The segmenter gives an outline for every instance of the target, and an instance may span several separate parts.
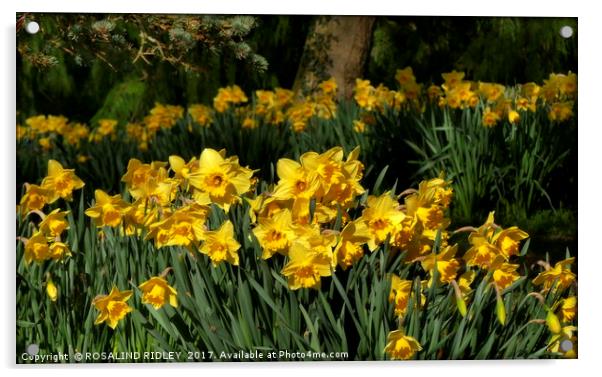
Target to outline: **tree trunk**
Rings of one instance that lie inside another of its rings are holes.
[[[312,27],[306,40],[303,54],[295,80],[293,90],[298,93],[306,93],[315,88],[320,81],[334,77],[339,87],[338,97],[348,98],[352,96],[356,78],[362,77],[366,60],[368,55],[375,17],[363,16],[319,16]]]

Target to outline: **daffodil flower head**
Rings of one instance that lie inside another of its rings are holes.
[[[569,287],[576,279],[576,275],[570,270],[570,265],[574,263],[575,259],[576,258],[572,257],[558,262],[553,267],[546,270],[537,275],[533,282],[536,285],[542,285],[545,292],[553,288],[562,290]]]
[[[24,211],[28,212],[35,210],[42,210],[44,206],[48,203],[53,195],[52,190],[36,185],[32,184],[26,184],[26,192],[21,199],[20,204]]]
[[[318,289],[320,286],[321,277],[331,276],[332,262],[310,249],[306,243],[302,242],[294,242],[289,251],[289,260],[282,270],[282,274],[288,278],[289,289],[294,290],[302,288],[313,288]]]
[[[239,265],[239,256],[237,251],[240,249],[240,245],[234,237],[234,230],[232,222],[228,220],[222,224],[218,230],[212,231],[206,231],[204,235],[204,241],[199,250],[201,253],[207,255],[212,261],[213,265],[217,265],[223,262],[227,262],[233,265]]]
[[[95,206],[88,208],[85,212],[85,214],[93,219],[95,223],[98,227],[106,226],[115,227],[119,226],[122,222],[125,213],[128,208],[127,203],[122,199],[120,195],[110,196],[102,190],[98,189],[95,192]]]
[[[51,259],[51,253],[50,248],[48,244],[47,238],[41,233],[43,232],[38,231],[31,236],[25,243],[24,254],[25,263],[29,264],[33,261],[40,263],[46,260]]]
[[[254,172],[247,168],[240,166],[236,157],[225,158],[225,149],[219,152],[213,149],[208,148],[203,150],[199,159],[199,164],[198,171],[189,174],[189,183],[194,188],[193,195],[194,199],[201,204],[206,205],[213,203],[227,211],[229,210],[230,206],[241,201],[240,196],[249,191],[251,187],[251,178]]]
[[[418,352],[422,350],[422,347],[416,339],[410,336],[405,335],[404,330],[396,330],[388,333],[386,348],[385,346],[385,351],[389,357],[394,360],[407,360],[412,358]]]
[[[492,278],[497,287],[502,290],[508,287],[513,283],[520,278],[520,276],[517,271],[519,264],[511,264],[506,262],[506,257],[499,255],[495,257],[494,261],[489,268],[489,271],[492,271]]]
[[[566,298],[562,300],[560,305],[559,312],[562,322],[566,323],[571,321],[575,318],[577,311],[577,296],[572,296]]]
[[[396,200],[392,198],[390,192],[386,192],[379,197],[369,196],[367,202],[367,207],[363,210],[361,218],[365,223],[372,237],[368,242],[369,250],[373,251],[390,236],[406,216],[399,208],[399,204]]]
[[[49,203],[55,202],[58,198],[62,198],[66,200],[72,200],[72,192],[75,190],[80,189],[84,186],[84,182],[74,174],[75,169],[64,169],[60,163],[52,159],[48,161],[48,174],[42,181],[42,187],[50,191],[51,195],[49,199]]]
[[[520,241],[525,239],[529,237],[529,235],[515,226],[502,230],[495,234],[493,238],[493,242],[499,249],[506,258],[509,258],[510,256],[517,255],[519,251],[519,245]]]
[[[457,245],[450,246],[448,245],[438,253],[432,253],[425,257],[421,262],[422,266],[425,270],[430,272],[429,286],[431,284],[434,274],[435,267],[439,278],[439,282],[445,283],[449,283],[456,278],[457,272],[460,267],[459,261],[454,258],[458,247]]]
[[[404,316],[407,310],[409,302],[409,298],[411,293],[413,281],[400,279],[398,275],[392,274],[391,277],[391,286],[389,294],[389,302],[393,302],[395,306],[394,311],[396,316],[400,317],[400,318]]]
[[[170,286],[165,278],[160,276],[152,277],[138,286],[142,292],[142,302],[150,304],[156,309],[159,309],[168,302],[172,307],[177,307],[177,291],[171,286]]]
[[[336,261],[344,270],[350,267],[358,261],[359,261],[364,254],[364,245],[372,238],[365,223],[361,221],[351,221],[343,229],[340,236],[340,239],[334,251]]]
[[[64,230],[69,229],[69,224],[65,217],[69,214],[69,211],[62,211],[58,208],[49,213],[39,224],[40,229],[43,233],[49,237],[57,237],[61,235]]]
[[[132,295],[132,290],[121,291],[114,285],[109,295],[102,295],[95,298],[92,303],[99,312],[100,312],[95,321],[95,326],[105,322],[113,329],[115,329],[119,321],[125,317],[129,313],[134,310],[126,303]]]
[[[288,255],[288,250],[292,242],[295,238],[295,233],[293,228],[292,215],[289,209],[284,209],[271,217],[266,217],[260,218],[258,226],[253,229],[253,233],[259,242],[263,251],[262,258],[267,259],[271,257],[276,253],[284,255]]]

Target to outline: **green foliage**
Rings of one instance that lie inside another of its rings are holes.
[[[108,93],[102,106],[90,121],[91,124],[96,124],[98,120],[104,118],[130,120],[139,119],[144,116],[145,107],[144,102],[147,84],[137,79],[133,79],[123,82],[113,87]]]
[[[560,70],[577,72],[577,39],[575,35],[568,39],[561,37],[559,32],[561,27],[567,25],[577,32],[577,20],[573,18],[549,18],[427,17],[383,17],[378,19],[375,27],[366,78],[393,86],[395,70],[401,67],[412,66],[419,81],[441,83],[439,74],[454,69],[463,71],[476,80],[491,81],[512,85],[518,82],[541,81],[551,72]]]
[[[510,224],[539,208],[555,209],[554,203],[550,193],[552,174],[564,163],[572,148],[576,135],[574,123],[560,124],[549,122],[544,111],[524,113],[519,123],[515,125],[504,122],[492,128],[487,128],[482,125],[483,104],[479,104],[475,110],[468,109],[455,111],[447,109],[430,109],[424,118],[415,120],[414,134],[410,134],[405,141],[419,157],[414,162],[418,167],[416,176],[432,175],[445,171],[447,179],[452,179],[456,194],[455,206],[452,210],[457,221],[464,224],[477,223],[486,217],[486,208],[496,208]]]
[[[153,100],[189,103],[209,100],[224,81],[235,82],[238,76],[262,76],[268,68],[268,61],[256,52],[248,39],[259,22],[252,16],[168,15],[93,15],[28,13],[17,16],[24,23],[35,20],[41,27],[40,32],[32,36],[20,27],[17,31],[17,106],[26,115],[40,112],[65,114],[74,119],[90,119],[99,108],[108,102],[107,96],[111,96],[132,81],[153,82],[145,90],[145,106],[152,105]],[[224,68],[238,66],[232,75],[225,80],[221,73]]]

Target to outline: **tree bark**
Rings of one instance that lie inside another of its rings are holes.
[[[375,17],[369,16],[319,16],[315,21],[307,37],[303,53],[294,83],[293,90],[298,93],[306,93],[315,88],[319,82],[334,77],[339,87],[338,96],[344,98],[348,98],[352,96],[356,78],[362,77],[367,56],[369,51]]]

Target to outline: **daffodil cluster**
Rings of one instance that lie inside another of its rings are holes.
[[[336,118],[337,110],[336,94],[337,92],[337,84],[334,77],[320,83],[317,90],[304,98],[299,98],[293,101],[285,112],[286,119],[289,123],[292,129],[296,132],[302,132],[308,127],[310,119],[313,117],[326,120]]]
[[[548,342],[548,351],[556,353],[560,353],[567,358],[577,358],[577,327],[573,323],[576,318],[577,310],[577,296],[569,296],[558,301],[550,308],[547,311],[546,322],[550,335]]]
[[[299,133],[305,131],[313,119],[330,120],[336,118],[340,100],[337,96],[337,84],[333,77],[319,83],[315,89],[305,96],[287,89],[257,90],[250,97],[237,85],[220,88],[211,105],[191,103],[186,112],[183,107],[157,103],[143,119],[122,124],[117,119],[99,119],[92,128],[80,123],[72,123],[64,116],[38,115],[27,118],[24,125],[17,125],[16,134],[18,141],[33,140],[41,150],[47,152],[62,143],[83,151],[89,143],[98,143],[106,139],[115,140],[122,135],[125,139],[135,143],[141,151],[147,151],[159,132],[169,132],[178,122],[182,122],[188,132],[195,132],[195,127],[210,127],[214,124],[219,124],[218,115],[231,112],[242,129],[255,129],[261,124],[276,126],[284,125]],[[493,127],[505,120],[510,124],[516,125],[528,114],[542,109],[552,123],[562,123],[572,118],[577,97],[577,77],[575,73],[553,74],[541,85],[532,82],[510,87],[495,83],[465,80],[465,72],[454,71],[441,74],[444,83],[427,86],[418,83],[411,67],[397,70],[395,78],[399,88],[391,90],[382,84],[373,86],[369,80],[356,79],[353,99],[359,109],[358,117],[348,126],[358,133],[365,133],[376,121],[375,114],[398,114],[402,112],[423,113],[429,103],[434,107],[478,111],[484,127]],[[84,153],[78,156],[78,162],[84,162],[88,159]]]
[[[368,234],[362,224],[349,222],[340,234],[328,227],[339,215],[346,223],[349,216],[347,212],[354,203],[356,197],[365,191],[360,183],[364,166],[358,159],[359,149],[355,149],[344,158],[344,150],[340,147],[335,147],[321,154],[314,152],[308,152],[302,155],[299,161],[280,159],[277,164],[278,182],[272,191],[261,194],[254,199],[249,199],[252,220],[256,225],[253,231],[263,250],[262,258],[267,259],[277,253],[288,257],[289,261],[282,272],[289,280],[289,286],[293,289],[305,287],[317,288],[320,284],[320,277],[331,276],[331,271],[337,264],[344,268],[348,267],[363,255],[361,244],[368,242]]]
[[[64,169],[60,163],[54,160],[48,160],[48,175],[42,180],[41,185],[26,184],[26,193],[22,196],[18,210],[20,214],[26,216],[37,215],[41,220],[34,229],[33,234],[28,238],[20,238],[24,245],[24,258],[27,265],[33,262],[42,263],[47,260],[62,260],[72,254],[69,247],[62,239],[63,232],[70,227],[67,218],[69,211],[63,211],[58,207],[47,213],[42,212],[48,204],[54,203],[60,199],[72,201],[73,191],[80,189],[84,186],[84,182],[76,176],[73,169]]]
[[[237,156],[227,156],[225,150],[204,149],[199,156],[187,160],[174,154],[166,161],[145,162],[131,158],[121,179],[128,193],[111,194],[99,189],[95,190],[94,202],[84,212],[98,229],[98,235],[103,238],[111,227],[116,237],[133,237],[153,243],[156,249],[171,247],[183,249],[193,258],[202,253],[213,266],[238,266],[248,252],[239,242],[241,236],[261,249],[261,255],[252,256],[275,263],[282,261],[281,274],[286,278],[289,290],[319,289],[326,278],[332,277],[339,270],[353,269],[366,254],[383,252],[400,258],[402,267],[383,277],[391,282],[387,297],[399,326],[388,334],[384,352],[392,359],[412,359],[422,350],[419,341],[405,332],[404,321],[411,310],[428,306],[426,290],[447,289],[461,316],[468,316],[467,303],[474,302],[472,285],[477,277],[496,292],[498,320],[503,326],[506,318],[502,295],[522,276],[517,261],[521,253],[521,242],[530,236],[516,226],[505,228],[495,223],[494,212],[478,227],[465,227],[450,232],[449,209],[453,195],[452,183],[443,176],[419,182],[418,187],[399,192],[387,191],[379,195],[369,195],[361,184],[365,166],[359,159],[359,147],[346,153],[342,147],[334,147],[321,153],[312,151],[302,154],[298,160],[283,158],[276,162],[277,183],[259,185],[252,169],[241,165]],[[19,214],[30,216],[34,214],[41,218],[29,238],[23,238],[25,263],[64,259],[72,253],[60,237],[69,226],[69,212],[56,208],[44,214],[44,207],[60,199],[71,201],[74,191],[85,186],[72,169],[66,169],[57,161],[49,160],[47,176],[38,185],[28,184],[18,207]],[[562,349],[563,341],[576,341],[576,297],[567,292],[576,282],[576,275],[570,270],[575,258],[568,258],[552,266],[546,262],[539,262],[543,269],[531,283],[542,290],[531,295],[558,294],[562,297],[547,309],[545,322],[551,332],[547,350],[571,357],[577,355]],[[168,304],[174,308],[178,307],[177,291],[166,277],[171,268],[167,267],[164,272],[139,284],[136,291],[121,291],[114,285],[109,294],[97,296],[92,302],[98,313],[95,324],[105,323],[114,329],[134,308],[127,303],[135,293],[149,309],[157,310]],[[48,272],[45,285],[48,297],[53,301],[57,300],[59,289]],[[410,88],[415,81],[410,69],[398,72],[397,81]],[[502,87],[486,86],[480,88],[492,98],[502,97]],[[464,251],[453,236],[468,231],[468,248]],[[446,77],[448,88],[462,84],[463,75],[455,74]],[[321,87],[322,95],[331,95],[337,88],[331,80]],[[246,217],[237,222],[236,213]],[[410,270],[417,274],[408,276]]]
[[[90,134],[90,130],[85,124],[77,123],[71,123],[65,116],[41,115],[37,115],[25,119],[25,126],[17,125],[16,132],[16,137],[18,141],[27,140],[32,140],[36,142],[43,151],[49,151],[58,143],[64,143],[77,148],[81,145],[82,141],[86,141]]]
[[[92,304],[99,313],[94,323],[98,325],[105,323],[112,329],[116,328],[120,320],[124,319],[127,314],[136,310],[127,303],[134,293],[132,290],[128,290],[120,291],[114,284],[109,295],[98,295],[93,299]],[[158,276],[153,276],[138,286],[141,296],[141,303],[148,304],[155,310],[161,309],[164,305],[168,304],[174,308],[178,307],[177,290],[167,282],[166,276],[170,269],[169,267],[163,273]]]
[[[131,203],[124,200],[120,194],[112,196],[101,190],[95,190],[95,204],[85,211],[98,227],[111,227],[121,229],[125,235],[138,235],[154,241],[156,247],[179,246],[208,255],[214,264],[228,262],[234,265],[238,264],[237,250],[241,247],[234,237],[234,230],[231,221],[226,221],[217,230],[209,230],[205,224],[212,205],[216,205],[226,211],[233,205],[242,202],[242,196],[251,190],[253,170],[239,165],[237,157],[225,157],[225,150],[204,149],[199,158],[193,158],[187,162],[178,156],[170,156],[169,163],[157,161],[147,164],[135,159],[130,160],[126,173],[122,178],[132,199]]]
[[[494,213],[491,211],[485,223],[469,234],[469,241],[471,245],[463,257],[468,267],[474,267],[482,269],[491,273],[493,283],[500,291],[506,288],[519,278],[517,270],[520,265],[511,263],[511,258],[519,254],[519,242],[529,237],[527,233],[515,226],[505,229],[500,227],[494,223]]]
[[[548,351],[559,354],[567,358],[577,358],[577,327],[574,323],[577,313],[577,297],[571,294],[570,287],[576,284],[576,276],[571,270],[571,265],[575,262],[575,258],[572,257],[558,262],[552,267],[548,262],[540,261],[539,264],[545,269],[533,280],[533,284],[542,288],[540,292],[534,292],[530,294],[538,299],[547,314],[545,320],[541,319],[536,319],[531,322],[546,324],[549,332],[549,337],[547,347]],[[551,294],[559,298],[550,306],[546,305],[546,301],[543,295],[549,295]]]
[[[369,205],[365,213],[373,206],[374,211],[361,215],[368,218],[373,227],[374,247],[387,240],[393,248],[406,253],[404,259],[406,263],[419,263],[428,278],[420,282],[419,291],[427,290],[434,284],[452,286],[457,307],[462,317],[467,315],[466,302],[470,300],[472,292],[471,285],[481,270],[490,278],[499,298],[502,291],[519,278],[518,265],[510,263],[510,258],[518,254],[520,241],[528,237],[526,233],[516,227],[503,229],[494,223],[493,213],[490,214],[485,224],[477,229],[473,228],[469,238],[471,246],[462,256],[458,255],[459,245],[448,243],[449,235],[446,229],[449,225],[449,220],[446,216],[447,209],[451,201],[452,193],[448,183],[442,177],[420,183],[418,190],[406,190],[403,194],[407,194],[402,207],[386,193]],[[394,312],[402,324],[410,302],[417,306],[423,306],[427,300],[422,292],[419,298],[409,299],[415,291],[413,279],[404,279],[392,273],[389,301],[394,304]],[[403,330],[397,330],[389,334],[389,341],[385,350],[390,358],[403,359],[411,358],[421,347],[416,340],[403,334]]]
[[[558,262],[552,267],[548,262],[544,261],[538,262],[544,269],[533,280],[533,284],[541,287],[540,293],[531,293],[539,299],[547,314],[545,321],[547,325],[550,335],[548,341],[548,351],[558,353],[567,358],[577,358],[577,351],[576,347],[577,343],[577,328],[573,323],[576,318],[577,308],[577,297],[567,293],[570,287],[576,284],[576,274],[571,271],[571,266],[575,261],[574,256]],[[547,306],[542,295],[551,293],[558,294],[565,297],[558,300],[550,307]]]
[[[511,124],[517,124],[526,112],[535,112],[538,107],[544,108],[551,122],[563,122],[573,117],[573,108],[577,93],[576,74],[570,72],[566,75],[562,74],[551,74],[548,80],[544,80],[544,86],[532,82],[520,85],[516,88],[508,88],[498,83],[477,82],[464,80],[465,72],[453,72],[441,74],[445,82],[439,87],[433,84],[428,90],[428,96],[431,101],[436,101],[439,106],[454,109],[475,108],[481,101],[484,106],[482,117],[482,124],[486,127],[492,127],[498,124],[501,120],[506,119]]]

